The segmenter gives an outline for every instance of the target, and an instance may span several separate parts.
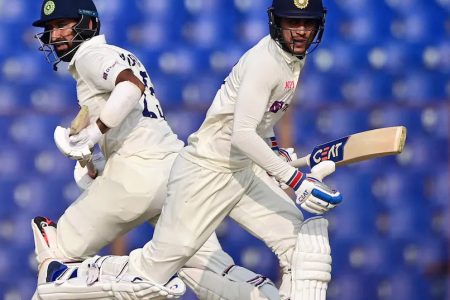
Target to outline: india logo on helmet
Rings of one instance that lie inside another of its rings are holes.
[[[55,4],[54,2],[50,0],[51,1],[47,1],[44,6],[44,13],[45,15],[49,15],[54,12],[55,8]]]
[[[305,9],[308,5],[309,4],[309,0],[294,0],[294,2],[295,6],[301,9]]]

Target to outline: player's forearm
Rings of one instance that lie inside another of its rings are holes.
[[[273,176],[284,182],[288,182],[290,178],[298,172],[297,169],[292,166],[278,157],[260,136],[253,130],[246,130],[242,131],[234,131],[231,140],[233,145]]]

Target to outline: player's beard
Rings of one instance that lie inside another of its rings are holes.
[[[63,50],[59,50],[57,46],[55,45],[53,46],[56,54],[60,59],[62,61],[66,62],[70,62],[75,54],[77,49],[81,43],[82,42],[76,42],[72,41],[70,42],[66,40],[59,40],[55,42],[59,45],[66,45],[67,47]]]

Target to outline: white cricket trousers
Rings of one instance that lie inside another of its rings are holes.
[[[67,209],[58,221],[57,228],[58,245],[67,257],[76,259],[94,255],[102,248],[110,243],[119,236],[158,215],[165,200],[167,182],[172,164],[178,154],[174,152],[163,159],[144,159],[135,156],[127,157],[115,154],[108,159],[102,176],[98,177],[86,191],[73,203]]]
[[[58,246],[67,257],[77,259],[97,254],[100,249],[107,245],[120,235],[149,220],[154,223],[160,213],[167,194],[166,189],[170,171],[177,154],[172,154],[161,160],[148,160],[137,157],[123,157],[119,155],[114,155],[108,159],[103,175],[97,178],[85,193],[70,206],[59,220],[57,228]],[[233,259],[223,251],[215,234],[212,232],[211,236],[198,253],[186,266],[191,268],[208,269],[220,275],[225,269],[234,264]]]
[[[130,255],[130,272],[149,278],[164,285],[189,259],[188,265],[195,262],[197,256],[191,257],[205,242],[227,215],[239,223],[242,227],[261,240],[278,256],[284,274],[283,281],[290,281],[289,269],[291,265],[292,255],[303,216],[294,203],[276,183],[259,167],[255,166],[233,173],[222,173],[210,170],[194,163],[179,155],[175,161],[170,174],[168,189],[168,195],[154,233],[153,239],[142,248],[132,251]]]

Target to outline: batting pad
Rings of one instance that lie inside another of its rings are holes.
[[[293,255],[292,272],[292,279],[291,300],[325,300],[327,287],[331,277],[331,251],[328,238],[328,221],[320,216],[306,220],[302,225],[297,240],[296,247]]]
[[[117,299],[121,300],[144,299],[174,299],[178,298],[184,294],[186,289],[184,284],[180,279],[176,277],[172,279],[165,285],[158,284],[149,280],[145,280],[139,277],[126,272],[128,263],[126,257],[111,257],[108,262],[108,257],[95,257],[87,260],[78,266],[64,264],[54,261],[48,264],[48,272],[46,282],[38,285],[37,292],[39,299],[46,300],[85,299]]]
[[[208,300],[233,300],[237,299],[242,300],[278,300],[280,299],[278,290],[269,279],[255,273],[239,266],[233,266],[231,273],[218,274],[208,270],[203,270],[195,268],[182,268],[178,273],[181,279],[195,292],[199,299]]]

